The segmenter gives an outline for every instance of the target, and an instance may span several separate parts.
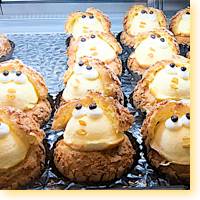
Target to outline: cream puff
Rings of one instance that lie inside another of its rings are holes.
[[[188,7],[179,11],[172,17],[170,25],[170,30],[172,31],[176,38],[178,43],[181,44],[185,44],[190,45],[190,29],[191,24],[190,23],[191,19],[190,14],[190,7]]]
[[[104,97],[102,94],[94,92],[90,92],[85,97],[79,100],[77,99],[60,107],[57,111],[52,126],[53,130],[64,130],[64,134],[63,139],[58,142],[54,151],[54,163],[58,170],[66,177],[72,181],[79,182],[95,183],[96,182],[106,182],[121,177],[132,166],[136,153],[129,139],[124,133],[133,124],[133,117],[128,110],[111,97]]]
[[[132,47],[134,47],[137,42],[136,36],[142,33],[146,33],[147,32],[152,31],[155,29],[166,28],[167,23],[166,22],[166,18],[164,14],[161,10],[151,7],[147,7],[143,5],[136,5],[131,7],[127,13],[124,18],[123,27],[124,25],[124,30],[121,35],[120,37],[121,42],[127,46]]]
[[[173,102],[168,102],[166,101],[159,104],[152,110],[147,115],[142,127],[141,131],[143,135],[146,147],[147,147],[147,156],[152,166],[153,166],[161,173],[165,175],[169,179],[171,183],[176,184],[189,184],[190,176],[190,108],[186,105],[181,103]]]
[[[158,30],[151,31],[147,33],[141,34],[136,37],[135,49],[130,55],[128,59],[127,65],[130,70],[139,74],[143,74],[148,67],[154,64],[158,61],[166,59],[170,59],[175,55],[179,54],[179,47],[172,33],[166,29],[156,29]]]
[[[72,38],[69,45],[67,53],[68,59],[68,63],[67,61],[68,66],[73,65],[79,61],[82,57],[86,56],[91,58],[92,59],[97,59],[105,63],[105,65],[109,67],[110,69],[114,71],[115,74],[120,75],[121,75],[122,71],[122,64],[118,56],[122,51],[122,49],[120,45],[115,38],[115,37],[109,34],[101,32],[91,32],[90,35],[85,36],[81,36],[77,39]]]
[[[40,129],[38,124],[31,118],[21,111],[12,107],[5,107],[0,106],[0,161],[0,189],[16,189],[27,184],[34,179],[38,177],[41,173],[44,167],[45,161],[45,149],[42,143],[44,136],[44,132]]]
[[[74,99],[79,99],[84,97],[87,93],[90,90],[102,93],[105,96],[110,96],[118,100],[123,104],[124,100],[122,91],[120,87],[121,84],[117,76],[107,67],[103,63],[98,60],[95,59],[91,60],[86,57],[83,57],[78,63],[74,63],[74,66],[70,66],[66,72],[64,76],[65,89],[64,90],[62,96],[61,103],[62,105],[62,101],[67,102]]]
[[[0,62],[4,61],[10,58],[12,54],[14,46],[13,45],[9,39],[4,35],[0,33]]]
[[[93,8],[87,8],[85,12],[79,12],[81,11],[74,12],[70,14],[67,21],[65,25],[65,31],[69,34],[70,34],[75,38],[77,38],[81,36],[90,34],[91,31],[95,31],[107,33],[112,33],[110,32],[111,24],[109,18],[105,15],[100,10]]]
[[[177,55],[173,59],[167,60],[159,61],[154,65],[149,68],[144,74],[141,80],[137,84],[134,90],[132,99],[135,106],[140,109],[148,111],[158,103],[165,100],[172,100],[179,101],[183,99],[189,102],[190,96],[190,60],[182,56]]]
[[[42,126],[48,120],[51,114],[51,107],[49,102],[47,98],[48,96],[48,90],[42,77],[39,73],[28,67],[19,60],[10,60],[0,64],[0,106],[11,106],[20,109],[25,112],[29,116],[31,117]]]

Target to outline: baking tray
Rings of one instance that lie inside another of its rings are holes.
[[[126,105],[135,118],[133,125],[127,133],[133,143],[137,143],[137,148],[138,158],[135,164],[130,171],[121,178],[112,182],[105,184],[92,185],[78,184],[70,181],[59,173],[56,169],[52,161],[52,155],[55,144],[63,135],[62,131],[57,132],[51,130],[52,118],[49,121],[43,128],[46,134],[44,142],[47,153],[46,165],[41,177],[19,189],[46,190],[50,190],[59,189],[64,190],[73,189],[77,190],[82,189],[189,189],[189,186],[179,185],[172,185],[161,175],[150,166],[146,158],[145,149],[140,131],[141,126],[145,115],[138,110],[132,107],[129,101],[129,97],[140,77],[138,75],[129,73],[126,68],[126,61],[128,54],[125,48],[120,56],[124,68],[124,72],[120,79],[122,83],[122,89],[127,100]],[[67,59],[65,54],[66,50],[66,43],[67,35],[59,33],[55,33],[53,34],[9,34],[8,36],[13,42],[14,40],[16,46],[13,54],[13,58],[21,59],[24,63],[38,71],[43,75],[49,89],[49,93],[55,105],[58,96],[64,88],[64,85],[62,80],[64,73],[66,70],[66,63]]]

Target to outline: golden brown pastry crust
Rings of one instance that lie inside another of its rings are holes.
[[[104,95],[108,97],[110,96],[118,100],[122,105],[124,102],[124,96],[120,86],[121,86],[119,79],[114,72],[107,67],[104,63],[99,60],[95,59],[91,59],[87,57],[84,57],[80,60],[86,65],[91,66],[95,68],[98,72],[103,85],[104,91]],[[75,64],[74,62],[74,66],[70,65],[68,69],[64,75],[64,82],[66,85],[68,81],[73,73],[73,69]],[[63,98],[61,101],[61,105],[62,104],[66,102],[67,103]]]
[[[148,111],[158,103],[161,102],[150,92],[149,88],[149,85],[152,81],[154,78],[155,74],[166,66],[167,64],[174,63],[178,66],[184,66],[184,64],[189,64],[190,62],[190,60],[182,56],[176,55],[178,56],[174,56],[174,59],[168,60],[159,61],[148,69],[143,75],[142,79],[138,82],[136,86],[132,95],[132,103],[139,109]],[[182,99],[178,99],[176,100],[180,100]]]
[[[65,144],[66,143],[62,140],[58,142],[54,151],[54,162],[57,168],[64,176],[68,178],[72,181],[79,182],[88,182],[92,183],[97,182],[105,182],[113,180],[122,176],[131,167],[136,156],[136,153],[131,144],[127,136],[126,135],[124,141],[117,147],[113,149],[106,150],[98,152],[99,151],[93,152],[82,152],[74,150]]]
[[[147,7],[143,5],[134,5],[129,9],[124,18],[123,24],[124,30],[121,35],[120,38],[121,42],[127,46],[131,48],[131,47],[135,47],[134,46],[137,41],[136,35],[132,35],[130,32],[131,22],[133,17],[136,13],[142,11],[140,10],[145,10],[149,12],[152,11],[155,13],[156,13],[160,26],[161,27],[166,28],[167,24],[166,20],[166,16],[165,16],[163,11],[152,7]]]
[[[0,59],[3,55],[4,56],[8,55],[12,48],[10,43],[7,37],[4,35],[0,33]]]
[[[28,115],[33,117],[35,121],[42,125],[48,120],[51,114],[52,108],[51,110],[51,106],[48,100],[47,101],[48,93],[48,89],[43,78],[39,73],[32,69],[28,67],[19,60],[15,59],[17,60],[11,60],[4,62],[0,64],[0,73],[6,70],[11,71],[13,70],[20,71],[27,75],[27,76],[29,80],[33,85],[37,93],[39,100],[36,106],[33,108],[29,110],[25,110],[24,113],[25,111]]]
[[[179,44],[185,44],[190,45],[190,35],[183,33],[177,33],[177,27],[181,19],[182,15],[188,12],[190,12],[190,7],[187,7],[187,8],[180,10],[172,17],[171,22],[169,26],[169,28],[173,33],[174,34],[176,39]]]
[[[45,163],[45,150],[42,141],[44,137],[44,132],[40,129],[38,124],[31,118],[21,111],[11,107],[0,106],[0,120],[7,121],[13,125],[16,129],[21,131],[16,133],[21,135],[19,136],[29,142],[30,146],[29,150],[25,159],[21,162],[15,166],[5,170],[0,169],[0,189],[15,189],[21,186],[26,184],[40,175]]]
[[[190,166],[188,165],[183,165],[174,163],[170,163],[161,155],[150,147],[150,143],[154,136],[154,130],[158,122],[160,121],[168,118],[175,114],[178,115],[182,115],[190,111],[190,109],[188,106],[181,103],[174,102],[170,101],[163,101],[155,106],[147,115],[146,118],[143,123],[141,131],[142,134],[147,148],[147,154],[150,161],[153,166],[162,173],[166,175],[172,182],[179,183],[184,183],[189,184],[190,170]]]
[[[109,16],[107,16],[101,11],[95,8],[91,7],[89,8],[87,8],[85,12],[82,12],[78,11],[74,12],[69,15],[65,25],[65,31],[70,34],[72,34],[72,28],[75,21],[75,20],[83,15],[88,16],[88,17],[92,15],[96,17],[96,19],[97,19],[101,22],[102,26],[103,27],[105,32],[108,33],[113,34],[110,32],[111,24],[111,23],[108,17]]]
[[[70,119],[72,115],[72,113],[74,109],[77,104],[81,104],[86,107],[88,107],[91,103],[96,102],[107,114],[109,118],[113,124],[114,128],[120,132],[122,132],[127,131],[132,124],[134,119],[133,117],[128,110],[124,107],[116,100],[115,100],[111,97],[106,97],[101,94],[101,93],[89,91],[87,95],[84,98],[80,99],[76,99],[68,101],[67,103],[59,107],[55,114],[54,119],[52,126],[53,131],[54,130],[61,130],[65,129],[66,125]]]
[[[36,145],[32,146],[31,147],[24,161],[23,161],[16,166],[11,168],[8,170],[0,170],[0,189],[18,189],[18,188],[27,184],[33,180],[41,175],[43,168],[44,170],[45,160],[45,151],[44,146],[41,144],[37,146]]]
[[[170,45],[172,45],[174,52],[175,56],[177,54],[178,56],[179,52],[179,47],[177,43],[175,38],[174,38],[172,33],[166,29],[162,29],[156,29],[147,33],[140,34],[135,37],[135,48],[137,48],[137,47],[142,41],[148,37],[153,34],[155,35],[159,35],[167,40]],[[147,70],[150,65],[140,65],[137,61],[135,57],[135,53],[133,52],[132,52],[129,57],[127,63],[128,68],[132,71],[133,71],[139,74],[142,74]]]
[[[118,57],[118,53],[119,55],[122,51],[122,49],[120,45],[115,38],[115,37],[109,34],[101,32],[91,32],[91,34],[87,36],[84,36],[84,38],[89,39],[91,35],[94,35],[101,38],[105,41],[113,48],[116,53],[116,57],[114,59],[110,60],[104,61],[104,64],[108,66],[109,68],[113,70],[116,75],[121,75],[122,71],[122,65],[121,61]],[[68,61],[67,62],[68,66],[73,66],[76,61],[76,53],[80,43],[82,37],[80,37],[77,39],[72,38],[70,41],[70,44],[67,50]],[[92,57],[91,59],[93,59]]]

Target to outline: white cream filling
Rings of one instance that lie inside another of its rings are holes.
[[[75,110],[72,117],[69,121],[66,127],[64,135],[64,140],[67,144],[71,145],[75,148],[79,149],[80,148],[86,150],[102,150],[106,148],[111,144],[119,142],[123,137],[123,135],[119,134],[114,131],[113,132],[113,127],[111,122],[105,114],[104,114],[102,109],[97,107],[96,109],[91,109],[82,107],[81,109],[77,111]],[[81,111],[81,115],[78,117],[77,115],[83,108],[84,114]]]
[[[166,42],[168,41],[162,42],[161,42],[159,38],[151,39],[153,38],[148,37],[148,38],[144,40],[136,47],[135,52],[135,57],[138,63],[142,66],[142,65],[147,66],[154,64],[158,61],[166,59],[171,59],[175,53],[174,54],[172,47]]]
[[[16,165],[22,161],[23,160],[24,160],[28,151],[29,146],[28,142],[27,144],[22,141],[17,135],[18,134],[13,133],[8,127],[6,128],[4,123],[4,128],[0,127],[0,135],[2,135],[2,128],[4,132],[5,133],[5,131],[9,130],[9,133],[6,132],[6,134],[4,134],[4,137],[0,137],[0,161],[1,159],[0,165],[0,169],[7,169]]]
[[[153,81],[149,84],[149,88],[152,94],[158,99],[176,99],[174,100],[189,99],[190,97],[190,83],[189,79],[183,79],[183,77],[178,73],[175,72],[180,71],[181,71],[180,67],[176,67],[171,69],[171,71],[174,71],[174,73],[167,73],[168,67],[167,65],[166,67],[162,69],[156,73]]]
[[[77,37],[85,35],[87,34],[91,32],[89,31],[93,31],[104,32],[104,29],[100,21],[95,17],[91,19],[87,16],[84,18],[81,17],[77,19],[73,25],[72,34],[75,38],[79,38]]]
[[[177,33],[180,34],[180,33],[187,34],[189,35],[190,33],[190,20],[191,22],[190,17],[190,15],[186,14],[183,14],[181,19],[178,25],[177,29]]]
[[[76,56],[77,62],[79,61],[81,57],[86,56],[101,60],[101,61],[105,61],[114,59],[116,57],[116,53],[114,49],[105,41],[96,36],[96,37],[92,39],[93,38],[88,39],[84,42],[80,42],[79,48],[78,49],[76,53]]]
[[[144,14],[140,13],[136,16],[134,16],[134,18],[132,20],[130,28],[130,33],[131,35],[135,35],[137,34],[146,32],[151,31],[156,28],[158,28],[160,27],[159,22],[157,19],[157,17],[155,13],[153,14]]]
[[[157,152],[163,156],[169,161],[173,163],[188,165],[190,162],[190,151],[189,144],[187,143],[188,146],[185,146],[185,140],[189,140],[190,136],[189,132],[189,128],[182,126],[176,129],[171,129],[165,128],[165,123],[161,122],[157,127],[155,130],[155,134],[153,139],[150,144],[152,148],[156,150]]]
[[[0,105],[5,106],[12,106],[23,110],[32,108],[36,105],[38,101],[38,97],[34,87],[27,77],[23,75],[19,77],[16,77],[13,79],[12,75],[5,76],[1,74],[0,79]]]
[[[103,93],[103,85],[101,81],[98,76],[95,80],[94,76],[90,75],[94,78],[89,77],[89,78],[85,76],[87,75],[81,74],[72,74],[72,75],[69,79],[63,92],[63,99],[67,101],[68,100],[76,98],[81,98],[85,96],[87,94],[88,90],[91,90]],[[86,72],[83,73],[91,73],[86,71]],[[96,78],[96,73],[95,76]],[[88,74],[87,76],[89,76]]]

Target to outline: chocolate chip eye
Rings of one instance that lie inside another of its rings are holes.
[[[96,103],[93,103],[89,105],[89,109],[92,110],[96,109],[97,107]]]
[[[172,116],[171,117],[171,121],[173,122],[177,122],[178,120],[178,116],[174,115]]]
[[[186,113],[186,117],[189,121],[190,119],[190,113]]]
[[[174,63],[170,63],[170,67],[173,68],[175,67],[175,64]]]
[[[157,38],[156,37],[156,36],[152,34],[151,37],[153,39]]]
[[[143,14],[147,13],[147,11],[143,10],[140,12]]]
[[[95,17],[92,15],[90,15],[89,18],[92,19]]]
[[[81,42],[85,42],[87,40],[85,38],[81,38]]]
[[[86,66],[86,67],[87,70],[91,70],[93,68],[90,66]]]
[[[183,66],[182,68],[181,66],[181,71],[186,71],[187,69],[187,68]]]
[[[187,15],[190,15],[190,12],[186,12]]]
[[[17,71],[16,74],[16,76],[21,76],[22,72],[21,71]]]
[[[82,107],[82,105],[80,104],[78,104],[75,106],[76,110],[80,110]]]
[[[91,35],[91,38],[94,39],[95,37],[95,35]]]
[[[3,75],[6,76],[10,75],[9,74],[9,71],[5,70],[4,72],[3,70]]]
[[[78,65],[81,66],[85,65],[84,64],[83,61],[79,61]]]
[[[164,38],[160,38],[161,43],[162,42],[165,42],[165,39]]]
[[[86,18],[86,15],[82,15],[82,18]]]
[[[151,11],[148,13],[152,14],[155,12]]]

